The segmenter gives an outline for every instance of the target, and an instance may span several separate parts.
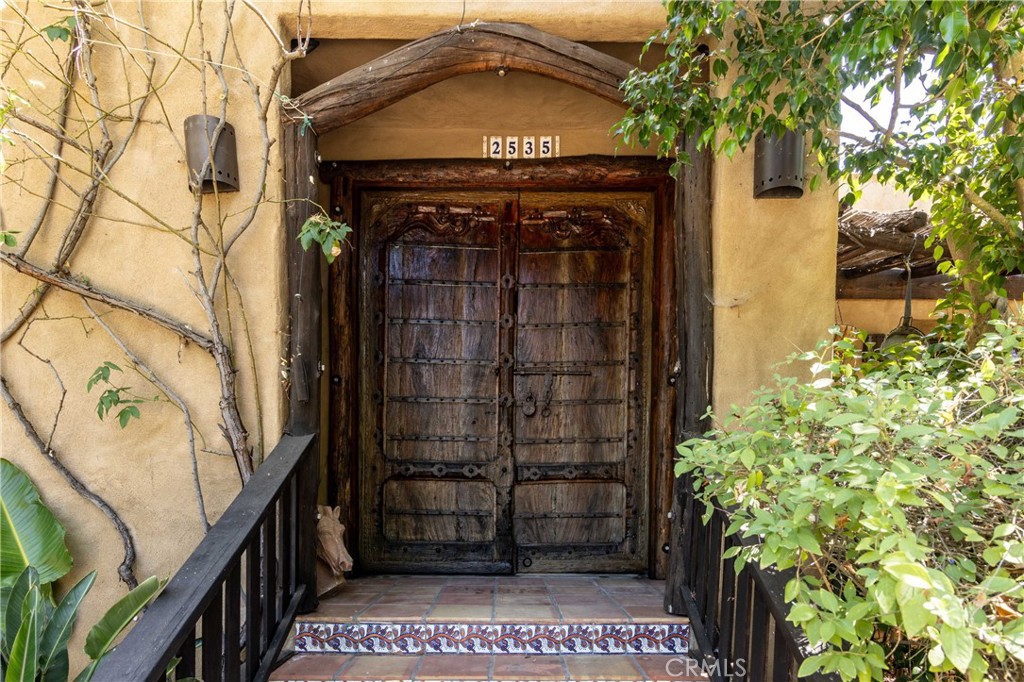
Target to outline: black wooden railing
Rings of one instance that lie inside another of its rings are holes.
[[[673,512],[673,538],[665,607],[673,613],[685,613],[690,619],[693,652],[712,682],[795,682],[800,663],[811,653],[806,637],[801,630],[785,619],[790,609],[784,598],[784,586],[794,573],[761,568],[749,562],[737,575],[733,558],[723,559],[723,553],[730,547],[754,544],[757,540],[724,534],[731,521],[727,512],[717,509],[705,526],[702,521],[704,504],[694,499],[690,476],[676,479]],[[831,682],[839,677],[817,674],[798,679],[814,682]]]
[[[97,682],[150,682],[196,676],[206,682],[249,682],[268,679],[296,614],[313,610],[316,606],[314,541],[317,462],[313,436],[285,436],[120,645],[104,659],[93,679]]]

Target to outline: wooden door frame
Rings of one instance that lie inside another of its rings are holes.
[[[649,574],[664,575],[666,555],[660,550],[666,539],[667,523],[656,523],[657,518],[665,519],[671,504],[672,463],[676,431],[673,424],[677,399],[678,341],[675,229],[677,213],[675,184],[668,172],[670,162],[649,157],[613,157],[591,156],[507,163],[493,160],[435,160],[360,162],[329,161],[322,164],[321,179],[332,187],[332,219],[354,222],[360,214],[359,197],[364,190],[383,189],[404,191],[431,190],[534,191],[538,190],[635,191],[650,192],[654,199],[652,288],[653,312],[649,335],[651,351],[651,395],[646,418],[651,435],[648,468]],[[328,371],[331,377],[329,404],[330,428],[328,432],[328,503],[341,505],[350,537],[358,537],[357,466],[358,354],[358,240],[354,240],[328,271],[328,311],[331,347]]]
[[[556,79],[621,105],[620,85],[633,66],[588,47],[521,24],[475,23],[469,26],[456,26],[411,43],[308,92],[281,107],[285,253],[288,276],[288,416],[286,434],[319,434],[321,424],[320,385],[323,358],[321,312],[324,299],[320,253],[301,249],[297,237],[305,221],[318,210],[319,187],[314,180],[319,170],[318,135],[334,130],[445,79],[462,74],[512,68]],[[675,422],[670,442],[704,431],[704,415],[711,400],[714,337],[713,333],[711,227],[711,183],[712,157],[709,149],[698,152],[692,140],[682,140],[693,164],[683,168],[674,187],[673,239],[665,253],[673,253],[674,299],[678,312],[670,356],[661,359],[671,370],[667,377],[654,375],[654,385],[663,380],[679,390],[673,405],[661,403],[651,409]],[[651,520],[652,546],[654,558],[653,575],[665,575],[669,544],[679,544],[669,533],[666,508],[658,508]],[[673,485],[670,477],[651,491],[660,500]],[[566,177],[574,177],[574,170],[562,168]]]

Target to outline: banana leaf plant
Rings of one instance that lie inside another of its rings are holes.
[[[89,573],[64,594],[59,603],[54,601],[52,583],[67,574],[73,563],[64,541],[65,529],[40,499],[38,491],[25,473],[7,459],[0,459],[0,611],[0,682],[67,682],[69,675],[68,645],[82,602],[95,580],[95,571]],[[87,635],[85,650],[91,661],[74,682],[88,682],[102,658],[111,650],[118,636],[148,603],[159,593],[165,582],[151,576],[114,604]]]

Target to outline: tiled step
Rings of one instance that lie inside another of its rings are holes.
[[[296,621],[294,648],[299,653],[382,654],[412,655],[429,654],[480,654],[499,655],[656,654],[679,655],[688,653],[689,628],[687,619],[665,613],[661,605],[664,583],[633,576],[575,576],[553,575],[485,577],[457,576],[380,576],[350,581],[337,595],[322,601],[316,613]]]
[[[297,624],[294,647],[299,652],[405,654],[490,654],[499,655],[522,654],[542,655],[561,654],[684,654],[688,652],[688,623],[626,623],[616,622],[560,624],[532,623],[305,623]]]
[[[460,681],[512,681],[559,682],[586,680],[605,680],[609,682],[673,682],[707,680],[694,660],[682,655],[651,655],[647,654],[596,656],[590,655],[468,655],[464,654],[430,655],[389,655],[301,654],[290,659],[271,674],[270,682],[364,682],[383,680],[397,680],[421,682]]]

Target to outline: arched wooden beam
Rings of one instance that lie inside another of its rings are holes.
[[[297,97],[287,109],[287,120],[293,125],[309,119],[316,134],[324,134],[382,109],[429,86],[459,75],[505,69],[542,75],[574,86],[609,101],[622,104],[623,99],[619,87],[632,68],[628,63],[578,43],[549,34],[527,25],[510,23],[476,23],[445,30],[403,46],[360,67],[351,70]]]

